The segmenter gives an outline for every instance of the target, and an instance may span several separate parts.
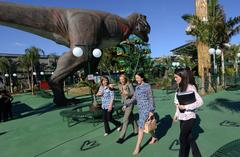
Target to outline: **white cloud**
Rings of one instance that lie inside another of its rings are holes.
[[[24,44],[19,42],[15,42],[14,45],[20,47],[27,46]]]

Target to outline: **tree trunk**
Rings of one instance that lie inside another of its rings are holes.
[[[34,84],[33,71],[33,63],[31,61],[31,85],[32,95],[34,95]]]
[[[27,71],[28,83],[28,89],[31,89],[31,84],[30,77],[29,70]]]

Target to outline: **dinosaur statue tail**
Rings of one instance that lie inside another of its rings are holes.
[[[0,2],[0,25],[4,25],[10,27],[12,27],[18,29],[38,35],[55,41],[53,33],[60,35],[64,34],[66,30],[66,26],[62,26],[60,25],[64,25],[64,20],[65,20],[63,12],[66,10],[62,9],[50,8],[42,7],[36,7],[11,3],[4,2]]]

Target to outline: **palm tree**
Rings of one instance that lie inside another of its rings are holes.
[[[31,65],[30,61],[28,60],[27,55],[23,55],[19,57],[17,58],[19,59],[17,59],[20,64],[19,63],[21,70],[26,71],[27,75],[28,83],[28,89],[32,89],[31,88],[30,73],[29,72]]]
[[[194,15],[191,15],[187,14],[183,15],[183,19],[189,23],[189,26],[186,31],[187,33],[196,37],[196,41],[199,43],[201,42],[208,45],[210,47],[214,47],[218,46],[222,49],[224,47],[224,43],[228,43],[233,35],[236,35],[240,30],[240,16],[235,17],[228,20],[226,20],[226,17],[222,6],[218,4],[218,0],[210,0],[208,4],[208,16],[205,20],[201,20],[198,16]],[[224,67],[222,67],[222,82],[224,82]],[[202,81],[204,81],[202,84],[202,88],[205,88],[204,84],[205,84],[204,78],[202,75]],[[222,61],[224,58],[224,54],[222,51]]]
[[[10,92],[13,93],[13,89],[12,82],[13,84],[12,79],[12,75],[13,73],[11,72],[15,72],[17,68],[16,62],[12,60],[5,57],[1,57],[0,60],[0,72],[4,74],[8,74],[8,75],[10,82]]]
[[[95,81],[85,80],[87,81],[82,81],[78,83],[78,86],[82,87],[80,86],[85,86],[89,88],[92,96],[92,106],[96,108],[98,107],[98,103],[97,100],[96,95],[98,91],[99,85],[94,82]]]
[[[195,67],[196,63],[193,61],[191,56],[187,55],[182,55],[178,57],[179,59],[180,65],[184,65],[186,67],[190,67],[188,68],[193,69]]]
[[[0,57],[0,72],[3,74],[8,74],[9,72],[10,67],[10,63],[8,59],[5,57]],[[11,74],[8,75],[11,77]]]
[[[33,74],[34,70],[36,70],[35,66],[36,62],[37,64],[40,58],[40,56],[39,52],[43,52],[42,50],[36,47],[32,46],[32,47],[26,49],[25,52],[26,58],[28,63],[30,63],[31,73],[31,83],[32,95],[34,95],[34,79]]]
[[[226,61],[227,59],[229,63],[230,62],[235,63],[233,64],[235,71],[237,77],[238,75],[238,64],[240,49],[240,45],[232,45],[232,46],[228,48],[225,50],[226,54]]]
[[[0,72],[4,74],[7,73],[8,73],[10,66],[10,64],[9,60],[5,57],[0,57]]]

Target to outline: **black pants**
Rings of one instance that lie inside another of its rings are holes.
[[[192,134],[192,130],[194,126],[195,122],[195,119],[191,119],[184,121],[180,121],[180,144],[179,157],[187,157],[189,156],[190,146],[192,150],[192,156],[195,157],[201,157],[201,154],[197,145],[194,138],[193,138]]]
[[[110,133],[110,129],[108,121],[109,122],[110,121],[112,123],[117,127],[120,127],[121,126],[121,122],[117,121],[118,120],[113,119],[112,115],[113,111],[113,108],[111,112],[107,112],[109,111],[105,109],[103,109],[103,119],[105,131],[105,133]]]

